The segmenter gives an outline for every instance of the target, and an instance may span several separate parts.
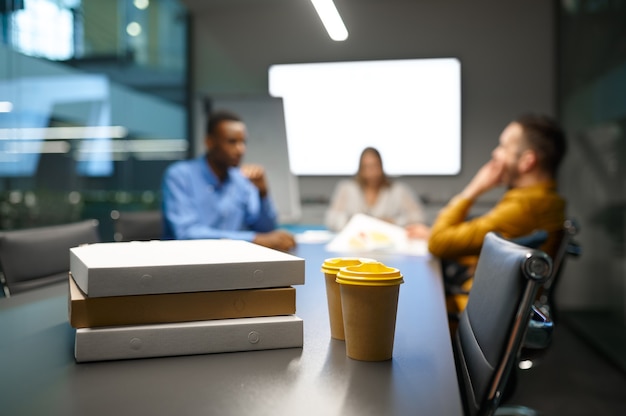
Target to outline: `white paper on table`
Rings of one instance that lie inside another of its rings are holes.
[[[296,243],[326,243],[330,241],[335,235],[335,234],[327,230],[307,230],[303,232],[295,235]]]
[[[422,239],[409,239],[404,228],[364,214],[355,214],[342,230],[338,233],[334,239],[327,244],[326,249],[333,252],[353,252],[357,253],[372,252],[389,252],[419,256],[423,256],[428,255],[427,242]]]

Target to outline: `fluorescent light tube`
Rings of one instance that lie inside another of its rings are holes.
[[[335,41],[342,41],[346,40],[348,36],[348,32],[340,15],[334,4],[333,0],[311,0],[312,3],[331,39]]]
[[[86,127],[58,127],[36,128],[0,128],[0,140],[37,140],[76,139],[125,138],[128,134],[127,129],[121,126],[88,126]]]

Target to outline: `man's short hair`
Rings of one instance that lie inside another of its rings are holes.
[[[211,135],[215,133],[219,124],[225,121],[233,121],[242,122],[241,118],[236,114],[230,111],[224,110],[219,110],[209,114],[207,123],[206,132],[207,135]]]
[[[559,166],[567,151],[567,145],[564,131],[554,119],[545,115],[525,114],[513,121],[521,125],[526,143],[537,154],[539,166],[545,171],[556,178]]]

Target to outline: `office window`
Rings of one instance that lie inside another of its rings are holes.
[[[71,58],[74,54],[74,19],[70,10],[59,6],[57,1],[47,0],[24,0],[24,9],[17,11],[13,14],[13,43],[15,49],[27,55],[41,57],[54,60],[63,60]]]
[[[381,152],[387,172],[392,175],[456,175],[461,169],[461,104],[460,60],[453,58],[427,59],[293,64],[275,65],[269,68],[269,88],[271,96],[282,97],[284,102],[289,158],[292,172],[297,175],[350,175],[356,173],[360,151],[367,146],[374,146]]]
[[[81,218],[96,218],[100,221],[103,240],[113,238],[111,210],[159,209],[160,201],[160,182],[163,172],[171,162],[188,157],[187,118],[187,29],[188,15],[184,4],[177,0],[142,1],[122,0],[0,0],[0,211],[0,229],[13,229],[75,221]]]

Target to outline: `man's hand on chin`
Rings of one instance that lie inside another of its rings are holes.
[[[505,167],[503,163],[492,159],[490,161],[483,165],[462,192],[461,195],[465,198],[473,200],[484,193],[496,187],[502,183],[502,178],[504,173]]]
[[[264,168],[260,165],[247,164],[249,165],[243,165],[240,169],[243,175],[249,179],[259,190],[261,197],[265,197],[268,192],[266,177]]]

